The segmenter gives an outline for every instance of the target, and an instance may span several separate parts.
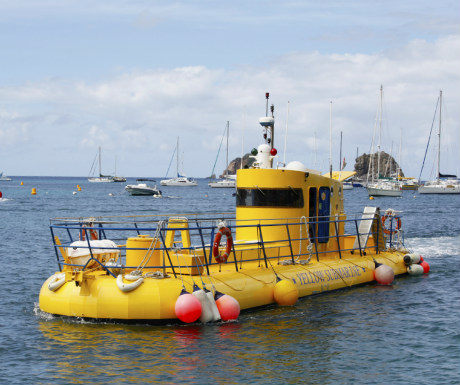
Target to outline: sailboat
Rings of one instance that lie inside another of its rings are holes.
[[[424,194],[456,194],[460,193],[460,180],[454,175],[448,175],[440,173],[440,165],[441,143],[441,126],[442,118],[441,114],[442,110],[442,91],[440,91],[439,102],[439,116],[438,137],[437,160],[437,175],[436,180],[428,181],[426,182],[418,188],[419,193]],[[423,165],[422,170],[423,172]]]
[[[402,194],[402,188],[399,182],[390,180],[386,180],[380,179],[380,157],[381,153],[380,149],[381,145],[382,114],[383,106],[383,86],[381,86],[380,91],[380,98],[379,121],[379,138],[377,156],[377,180],[374,180],[374,173],[372,169],[371,175],[372,181],[367,183],[367,188],[369,196],[385,196],[400,197]],[[370,170],[373,163],[373,156],[376,154],[372,154],[369,165],[369,170]],[[369,171],[367,176],[369,177]]]
[[[188,178],[185,176],[180,174],[179,171],[179,137],[177,137],[176,154],[176,171],[177,177],[166,179],[160,181],[160,185],[165,186],[182,186],[186,187],[191,186],[197,186],[197,181],[193,179]],[[169,167],[168,170],[169,172]]]
[[[88,181],[90,182],[101,183],[109,183],[114,182],[114,180],[112,176],[107,175],[103,175],[101,172],[101,147],[99,146],[98,156],[99,172],[99,176],[88,177]],[[90,171],[90,175],[94,172],[95,166],[95,161],[94,161]]]
[[[117,164],[116,159],[115,157],[115,171],[114,175],[115,174],[112,178],[114,182],[125,182],[128,180],[125,177],[121,176],[117,176],[117,166],[116,168]]]
[[[226,150],[226,166],[224,178],[216,181],[210,182],[207,185],[213,188],[236,188],[236,179],[234,179],[230,176],[228,174],[228,149],[229,127],[229,122],[227,121],[226,131],[227,135]],[[214,171],[215,170],[213,170],[212,175]]]
[[[3,175],[3,172],[0,172],[0,181],[11,181],[13,180],[9,177],[5,175]]]

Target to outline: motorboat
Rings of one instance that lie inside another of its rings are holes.
[[[273,162],[276,152],[273,146],[274,113],[259,120],[263,128],[264,140],[252,153],[255,159],[253,167],[237,170],[236,212],[226,213],[136,216],[100,216],[52,219],[50,226],[52,243],[55,253],[51,258],[58,263],[58,269],[44,281],[39,296],[39,306],[42,312],[81,319],[129,323],[203,323],[236,320],[241,311],[273,305],[294,306],[298,298],[373,282],[383,286],[391,284],[395,276],[405,274],[416,275],[425,274],[430,269],[425,260],[404,245],[402,213],[390,209],[383,211],[376,207],[365,207],[361,215],[347,216],[344,210],[344,195],[341,182],[309,169],[296,160],[274,168]]]
[[[145,183],[140,183],[133,185],[134,184],[127,185],[125,186],[125,190],[132,195],[148,195],[157,197],[161,197],[162,195],[161,190],[158,189],[156,185],[154,186],[150,186]]]

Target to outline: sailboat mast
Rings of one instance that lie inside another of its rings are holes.
[[[225,174],[227,178],[228,176],[228,148],[229,132],[229,121],[227,121],[227,135],[226,152],[226,167]]]
[[[381,84],[380,93],[380,103],[379,122],[379,140],[378,144],[377,163],[377,179],[379,179],[380,175],[380,154],[381,140],[382,120],[383,99],[383,87]]]
[[[329,160],[330,178],[332,178],[332,100],[330,103],[330,143]]]
[[[437,162],[437,180],[441,179],[440,178],[440,156],[441,136],[441,123],[442,103],[442,89],[440,92],[440,101],[439,120],[438,139],[438,143]]]
[[[99,146],[99,174],[100,178],[102,176],[101,169],[101,146]]]
[[[342,132],[341,130],[340,137],[340,149],[339,166],[339,171],[342,171]]]
[[[176,157],[176,174],[178,178],[179,176],[179,137],[177,137],[177,142],[176,146],[177,150]]]

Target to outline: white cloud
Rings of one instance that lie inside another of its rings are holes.
[[[333,100],[334,164],[338,164],[338,138],[342,130],[344,138],[344,155],[351,168],[358,146],[360,153],[368,151],[371,143],[380,85],[384,85],[386,120],[383,148],[389,152],[392,140],[395,155],[402,127],[404,148],[402,166],[406,174],[418,176],[439,89],[444,90],[446,113],[445,126],[451,143],[459,143],[459,85],[460,40],[458,36],[449,36],[432,43],[415,39],[408,44],[379,54],[344,54],[296,53],[280,56],[258,66],[242,66],[231,71],[210,69],[203,66],[137,71],[122,74],[100,83],[55,79],[13,87],[0,88],[1,99],[9,102],[0,106],[0,149],[8,156],[8,174],[49,175],[52,162],[59,157],[59,149],[69,148],[90,160],[100,144],[109,158],[119,157],[119,171],[127,175],[164,175],[178,135],[186,158],[185,172],[192,176],[207,176],[212,167],[226,121],[231,120],[230,158],[241,156],[241,139],[244,119],[244,140],[246,151],[259,144],[262,135],[257,122],[265,112],[265,92],[270,91],[277,121],[276,144],[281,154],[284,144],[287,104],[290,100],[288,151],[287,161],[299,159],[311,167],[314,157],[320,165],[326,164],[329,153],[329,107]],[[85,175],[91,164],[64,162],[53,168],[55,175]],[[9,147],[20,144],[30,153],[40,154],[44,161],[32,165],[23,161],[22,151],[11,151]],[[459,163],[458,151],[451,151],[454,158],[446,172],[457,171]],[[313,155],[315,131],[317,156]]]

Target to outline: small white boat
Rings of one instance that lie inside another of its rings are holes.
[[[98,157],[99,171],[99,176],[88,177],[88,181],[90,182],[97,183],[110,183],[114,182],[114,180],[112,176],[104,175],[101,173],[101,148],[99,145],[99,149],[97,157]],[[94,171],[95,167],[95,160],[90,171],[90,174]]]
[[[376,154],[371,154],[371,158],[369,163],[368,178],[369,180],[369,174],[371,174],[372,180],[367,182],[367,190],[370,197],[377,196],[400,197],[403,191],[402,187],[400,182],[389,179],[379,179],[381,175],[380,159],[381,155],[381,150],[380,152],[381,144],[382,118],[383,107],[382,109],[383,101],[383,86],[380,86],[380,97],[379,120],[378,132],[379,132],[378,138],[379,138],[377,154],[377,173],[370,169],[373,168],[373,156]],[[390,167],[390,175],[391,173],[391,165]]]
[[[190,179],[186,177],[182,176],[177,176],[179,177],[168,179],[162,180],[160,181],[160,185],[165,186],[197,186],[198,184],[196,180],[194,179]]]
[[[89,177],[88,180],[89,182],[98,183],[110,183],[114,182],[113,178],[109,176],[104,176],[102,175],[98,177]]]
[[[139,183],[135,185],[127,185],[125,186],[125,190],[132,195],[139,195],[162,196],[162,192],[158,189],[156,185],[152,187],[153,186],[149,186],[145,183]]]
[[[176,171],[177,177],[174,177],[169,179],[165,179],[160,181],[160,185],[165,186],[181,186],[185,187],[190,186],[197,186],[198,184],[196,180],[188,178],[185,176],[180,174],[179,171],[179,136],[177,139],[176,151],[175,149],[176,155]],[[169,166],[166,174],[167,176],[169,171]],[[171,160],[170,165],[172,161],[172,157]],[[174,157],[174,152],[173,155]]]
[[[12,179],[5,175],[3,175],[3,172],[0,172],[0,181],[12,181]]]
[[[437,178],[438,179],[426,182],[418,188],[419,193],[424,194],[460,194],[460,180],[456,179],[456,175],[443,175],[440,171],[441,139],[441,123],[442,101],[442,91],[440,91],[439,102],[439,120],[438,137],[437,160]],[[422,170],[423,172],[423,165]]]
[[[439,179],[441,180],[431,181],[427,182],[418,188],[419,193],[424,194],[460,194],[460,180],[456,179]]]
[[[402,196],[403,191],[401,186],[398,182],[390,181],[379,181],[377,182],[367,184],[367,188],[369,196],[385,196],[398,197]]]
[[[226,148],[226,165],[225,174],[222,179],[213,181],[208,183],[208,185],[212,188],[236,188],[236,175],[229,175],[228,172],[228,149],[229,127],[229,121],[227,121],[226,130],[227,141]],[[216,163],[218,157],[220,151],[220,146],[216,159]],[[214,173],[214,168],[213,169],[211,174],[213,175]],[[216,164],[215,162],[214,166],[215,167]]]
[[[223,179],[207,183],[209,184],[207,185],[213,188],[236,188],[236,181],[235,179],[225,178]]]

